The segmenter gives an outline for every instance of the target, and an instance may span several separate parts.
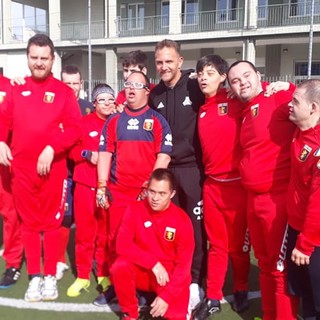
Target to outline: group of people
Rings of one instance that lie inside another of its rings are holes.
[[[155,45],[155,65],[160,78],[159,84],[153,86],[148,80],[146,55],[140,50],[130,52],[123,61],[124,89],[117,96],[108,84],[98,84],[92,91],[92,104],[80,108],[79,92],[82,80],[80,70],[70,65],[62,70],[62,81],[55,79],[51,72],[54,61],[53,42],[46,35],[35,35],[28,41],[27,56],[31,76],[11,87],[9,80],[1,77],[0,114],[1,212],[3,216],[6,270],[0,282],[0,288],[7,288],[19,279],[22,254],[24,249],[30,283],[25,295],[25,301],[55,300],[58,296],[57,281],[68,268],[65,258],[70,226],[75,222],[75,261],[77,277],[67,291],[68,297],[75,297],[90,286],[90,276],[93,266],[101,293],[93,303],[104,306],[116,296],[124,319],[138,319],[139,296],[149,291],[154,292],[149,304],[151,316],[178,320],[189,318],[203,320],[220,311],[224,282],[230,257],[233,274],[233,310],[240,313],[248,308],[248,283],[251,244],[259,262],[263,320],[296,320],[300,296],[304,319],[320,319],[319,266],[320,225],[318,221],[320,184],[320,80],[308,80],[296,86],[286,82],[266,83],[261,81],[259,72],[251,62],[240,60],[230,65],[221,57],[213,54],[202,57],[196,64],[196,78],[192,70],[182,70],[183,59],[178,42],[166,39]]]

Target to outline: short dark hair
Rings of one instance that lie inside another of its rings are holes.
[[[49,46],[50,50],[51,56],[54,57],[54,46],[52,40],[47,35],[43,34],[36,34],[28,40],[27,49],[27,54],[29,54],[30,48],[33,44],[34,45],[41,47]]]
[[[227,61],[223,59],[220,55],[215,55],[211,54],[203,57],[199,60],[198,61],[196,67],[196,72],[202,72],[205,66],[212,66],[218,71],[220,75],[225,74],[227,74],[229,65],[228,65]]]
[[[315,102],[319,104],[320,102],[320,79],[309,79],[300,83],[297,87],[297,89],[304,89],[304,99],[305,99],[310,103]]]
[[[168,48],[173,48],[180,56],[181,54],[181,47],[179,43],[175,41],[168,39],[164,39],[156,44],[155,48],[155,52],[162,49],[167,47]]]
[[[148,181],[148,187],[153,179],[154,180],[160,181],[164,180],[169,182],[169,186],[171,191],[176,190],[177,186],[177,183],[173,173],[168,169],[166,168],[160,168],[156,169],[152,172]]]
[[[129,76],[129,77],[133,74],[141,74],[145,80],[145,84],[149,89],[150,87],[150,81],[146,74],[141,71],[133,71]]]
[[[123,60],[122,65],[123,67],[127,67],[131,65],[136,65],[138,66],[140,70],[147,67],[147,60],[148,62],[147,56],[143,51],[139,50],[135,50],[128,53]]]
[[[81,80],[82,78],[82,77],[79,67],[75,65],[67,65],[63,67],[61,71],[61,76],[62,78],[62,74],[65,73],[70,75],[74,74],[78,74],[79,72],[80,78]]]
[[[251,62],[247,60],[239,60],[231,64],[228,70],[228,72],[235,66],[241,63],[246,63],[251,66],[252,69],[257,73],[258,71],[255,65]]]

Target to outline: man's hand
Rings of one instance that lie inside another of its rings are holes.
[[[163,265],[159,262],[158,261],[152,269],[152,273],[153,272],[156,278],[157,282],[160,286],[165,286],[168,281],[169,283],[169,276],[166,270]]]
[[[267,97],[268,97],[278,92],[279,91],[283,91],[281,90],[287,91],[289,88],[291,83],[282,81],[277,81],[269,84],[266,88],[264,95]]]
[[[93,151],[91,156],[90,161],[93,165],[97,165],[98,157],[98,152],[94,151]]]
[[[304,265],[309,265],[310,261],[310,257],[304,254],[297,249],[295,247],[291,255],[291,259],[297,266]]]
[[[106,210],[107,209],[110,207],[110,204],[113,200],[112,195],[109,189],[105,186],[99,186],[97,187],[96,196],[96,205]]]
[[[137,198],[138,201],[142,201],[143,200],[147,197],[147,193],[148,181],[145,181],[142,186],[142,188]]]
[[[43,176],[48,175],[51,169],[51,165],[54,157],[54,150],[51,146],[47,145],[43,150],[39,156],[38,158],[37,167],[37,171],[40,176]]]
[[[8,145],[4,142],[0,142],[0,164],[7,166],[10,166],[13,159],[11,151]]]
[[[150,313],[152,317],[163,317],[167,311],[169,305],[163,299],[159,297],[156,297],[154,301],[152,302],[151,307]]]
[[[24,85],[26,82],[24,78],[20,77],[16,77],[12,79],[11,78],[10,83],[13,87],[15,84],[20,85]]]

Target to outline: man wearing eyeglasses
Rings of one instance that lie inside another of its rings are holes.
[[[109,282],[107,278],[109,274],[107,257],[108,253],[106,249],[107,245],[107,223],[106,214],[102,208],[96,206],[95,198],[97,177],[97,171],[98,149],[100,134],[107,118],[111,114],[115,112],[115,99],[114,90],[107,84],[101,83],[94,88],[92,94],[92,100],[95,108],[94,112],[89,114],[81,119],[82,137],[80,141],[71,151],[70,156],[75,163],[73,179],[75,183],[74,198],[74,213],[76,226],[75,243],[75,260],[77,272],[77,277],[73,284],[68,288],[67,293],[69,297],[78,297],[83,289],[87,289],[90,285],[90,276],[93,259],[96,263],[96,273],[98,285],[103,292],[107,289]]]
[[[122,112],[109,117],[103,129],[100,140],[98,163],[97,205],[105,209],[109,209],[109,228],[108,232],[109,242],[109,252],[110,266],[115,258],[115,240],[117,231],[127,206],[138,199],[145,198],[146,182],[154,169],[167,167],[170,161],[170,156],[172,148],[172,138],[170,128],[164,117],[148,106],[149,88],[149,80],[143,72],[135,71],[127,78],[124,84],[127,103],[127,108]]]

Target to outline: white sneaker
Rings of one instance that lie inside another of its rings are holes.
[[[191,283],[190,288],[190,293],[188,310],[194,310],[197,305],[202,301],[203,301],[205,294],[204,295],[204,290],[196,283]]]
[[[49,275],[44,277],[44,280],[42,288],[42,300],[45,301],[49,301],[57,299],[58,297],[57,282],[55,276],[54,276]]]
[[[64,274],[68,269],[69,271],[69,266],[66,264],[62,262],[57,262],[56,271],[56,280],[61,280]]]
[[[24,300],[28,302],[37,302],[42,300],[42,289],[43,281],[41,277],[37,276],[35,277],[34,277],[30,280],[28,288],[25,294]]]

